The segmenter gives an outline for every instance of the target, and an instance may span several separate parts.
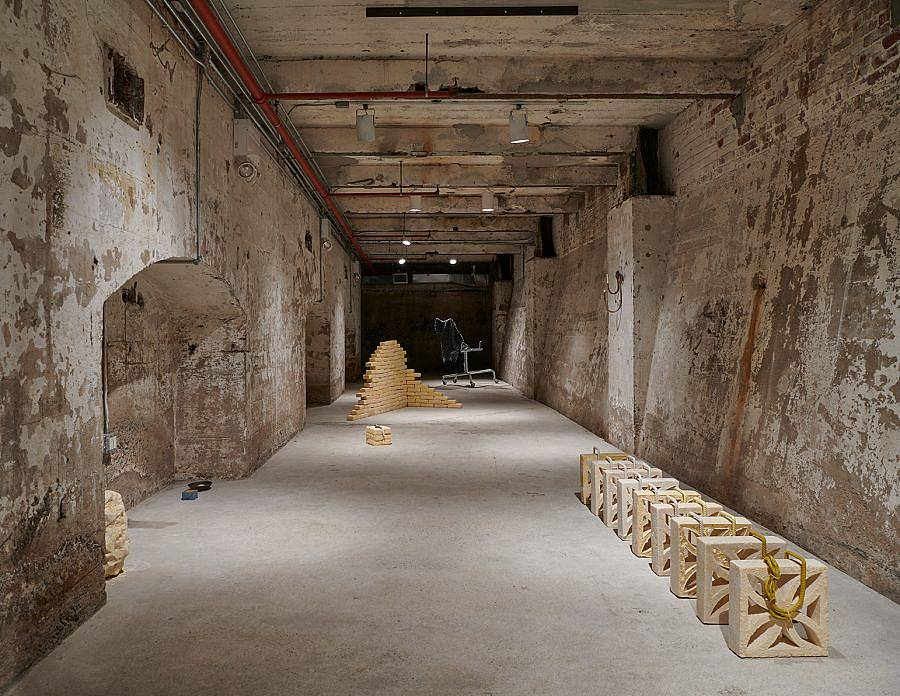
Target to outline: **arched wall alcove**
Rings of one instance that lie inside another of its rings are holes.
[[[121,493],[128,508],[175,479],[200,477],[235,478],[249,474],[247,397],[249,381],[246,316],[228,284],[202,264],[196,265],[187,260],[175,259],[156,263],[138,272],[105,300],[103,313],[104,409],[105,430],[116,437],[116,447],[104,455],[106,487]]]

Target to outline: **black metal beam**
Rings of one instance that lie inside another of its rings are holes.
[[[366,8],[366,18],[411,18],[434,17],[501,17],[524,16],[571,16],[580,14],[577,5],[514,6],[476,6],[374,6]]]

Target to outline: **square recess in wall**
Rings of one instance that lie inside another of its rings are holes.
[[[144,121],[144,81],[122,55],[109,46],[104,45],[104,70],[106,78],[104,89],[107,104],[115,114],[135,127],[139,127]]]

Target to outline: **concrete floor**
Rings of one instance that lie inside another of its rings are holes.
[[[661,693],[733,696],[748,694],[900,694],[900,607],[837,571],[831,570],[831,657],[763,661],[738,659],[726,647],[720,627],[703,625],[696,619],[691,602],[670,595],[668,586],[575,499],[578,454],[599,443],[596,437],[553,411],[503,386],[471,390],[447,388],[465,404],[462,410],[405,409],[376,419],[393,427],[395,445],[386,449],[364,445],[364,421],[352,424],[343,419],[353,400],[349,392],[332,406],[310,410],[307,427],[248,480],[218,483],[196,502],[181,502],[177,485],[159,493],[130,511],[132,550],[126,574],[109,582],[107,605],[17,683],[12,695],[159,694],[632,694]]]

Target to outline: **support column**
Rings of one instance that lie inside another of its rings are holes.
[[[609,425],[608,440],[627,452],[639,452],[642,428],[658,320],[666,280],[666,253],[671,240],[674,224],[674,198],[670,196],[634,196],[608,212],[608,246],[607,261],[610,286],[616,289],[616,271],[623,275],[620,295],[607,295],[608,306],[616,312],[610,314],[608,326],[609,356]]]

